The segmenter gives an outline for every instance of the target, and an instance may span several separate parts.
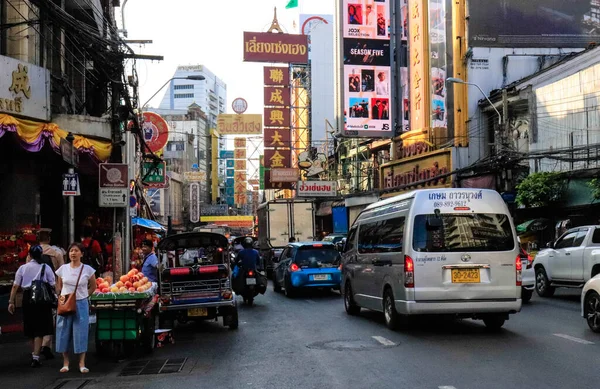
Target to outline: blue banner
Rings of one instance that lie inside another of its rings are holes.
[[[227,178],[226,183],[226,187],[234,187],[235,185],[235,179],[233,178]]]
[[[232,150],[220,150],[220,156],[219,154],[220,159],[233,159],[234,157],[234,151]]]
[[[234,197],[235,193],[235,188],[233,187],[226,187],[226,196],[229,197]]]
[[[226,177],[234,177],[235,175],[235,170],[233,169],[227,169],[226,173]]]
[[[235,161],[232,159],[228,159],[226,162],[226,167],[229,168],[234,168],[235,166]]]
[[[235,204],[235,197],[233,196],[229,196],[225,199],[227,199],[227,204],[230,206],[234,206]]]

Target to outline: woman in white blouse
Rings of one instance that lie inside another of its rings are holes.
[[[51,268],[43,263],[42,257],[43,251],[41,246],[37,245],[31,247],[29,253],[32,259],[31,261],[19,267],[15,276],[15,280],[10,294],[8,310],[13,315],[15,311],[15,302],[16,294],[19,288],[23,288],[23,320],[25,336],[31,339],[33,345],[31,367],[41,367],[40,352],[42,346],[43,336],[52,335],[54,329],[52,307],[51,305],[39,304],[31,304],[31,289],[33,282],[39,279],[53,286],[55,285],[55,278]]]
[[[63,354],[63,366],[59,372],[64,373],[69,372],[69,351],[71,345],[75,354],[79,354],[79,369],[81,373],[88,373],[89,369],[85,365],[85,359],[88,345],[89,325],[89,308],[88,297],[95,289],[95,269],[82,263],[81,259],[85,250],[81,243],[72,243],[67,251],[71,262],[62,266],[55,272],[58,277],[57,289],[61,295],[76,293],[77,308],[76,313],[68,316],[58,316],[56,328],[56,351]],[[81,273],[78,285],[77,280]],[[74,290],[77,283],[77,291]]]

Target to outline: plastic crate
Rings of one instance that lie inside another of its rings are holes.
[[[101,341],[116,340],[137,340],[137,330],[112,330],[97,330],[97,339]]]
[[[138,331],[138,320],[135,312],[130,310],[102,310],[97,312],[97,336],[98,340],[133,340],[137,339]]]

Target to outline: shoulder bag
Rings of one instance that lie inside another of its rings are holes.
[[[61,295],[58,300],[57,314],[61,316],[68,316],[76,313],[77,308],[76,303],[76,296],[79,282],[85,265],[82,262],[80,271],[75,287],[74,292],[70,294],[66,295]]]
[[[46,264],[43,263],[39,278],[32,283],[31,290],[31,303],[37,305],[49,305],[53,307],[57,307],[57,301],[58,299],[54,287],[47,283],[44,279]]]

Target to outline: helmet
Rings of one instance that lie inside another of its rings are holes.
[[[38,260],[41,259],[43,252],[43,250],[41,246],[39,245],[35,245],[30,248],[29,253],[32,259]]]
[[[245,237],[242,242],[242,246],[247,249],[250,248],[252,248],[253,244],[253,239],[250,237]]]

